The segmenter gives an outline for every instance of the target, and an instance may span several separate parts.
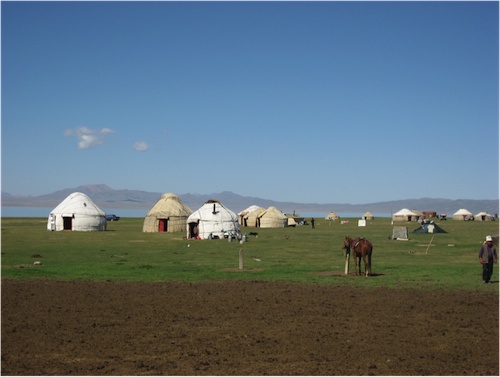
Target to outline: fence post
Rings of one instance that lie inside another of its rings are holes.
[[[239,270],[243,270],[244,266],[243,268],[243,263],[244,257],[243,259],[244,254],[242,249],[240,249],[239,252]]]

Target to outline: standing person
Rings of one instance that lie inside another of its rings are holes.
[[[315,229],[315,219],[313,218],[311,218],[311,221],[312,229]]]
[[[487,283],[490,281],[493,271],[493,267],[494,263],[497,263],[497,252],[491,236],[487,236],[485,242],[483,243],[479,252],[479,260],[482,265],[483,269],[483,283]]]

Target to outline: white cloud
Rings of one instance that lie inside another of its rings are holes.
[[[133,149],[140,152],[145,151],[149,149],[149,145],[145,142],[141,141],[133,144]]]
[[[90,129],[86,127],[79,127],[79,128],[67,130],[64,132],[65,136],[76,136],[78,141],[78,149],[86,149],[103,143],[105,136],[111,134],[116,133],[116,131],[108,128],[104,128],[100,130],[96,130]]]

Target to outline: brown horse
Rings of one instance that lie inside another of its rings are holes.
[[[352,254],[354,258],[355,265],[356,275],[361,275],[361,260],[362,258],[365,266],[365,276],[369,276],[371,273],[371,259],[373,248],[373,246],[369,240],[360,237],[353,239],[346,235],[342,249],[345,249],[348,254],[352,249]]]

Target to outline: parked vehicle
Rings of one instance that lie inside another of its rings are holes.
[[[119,217],[114,214],[108,214],[110,215],[106,215],[106,220],[109,221],[117,221],[121,218]]]

